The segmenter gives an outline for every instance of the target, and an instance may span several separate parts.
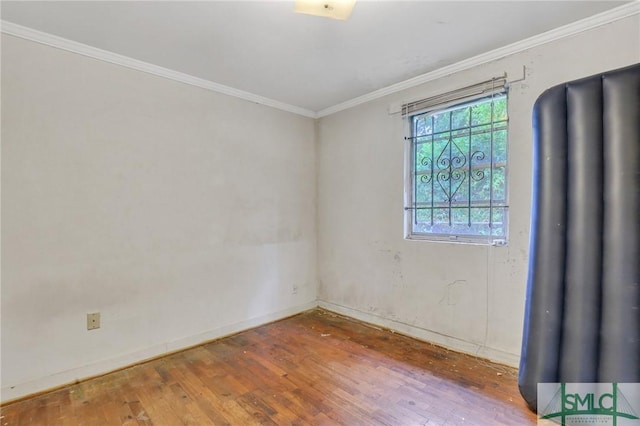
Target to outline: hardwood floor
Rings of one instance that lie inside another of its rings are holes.
[[[527,409],[517,390],[515,370],[380,329],[318,309],[169,356],[33,398],[1,407],[0,425],[251,425],[459,425],[534,425],[537,417]]]

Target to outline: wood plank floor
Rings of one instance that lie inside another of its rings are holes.
[[[517,390],[515,370],[380,329],[318,309],[179,353],[33,398],[2,407],[0,425],[306,425],[524,425],[535,424],[536,416],[527,409]]]

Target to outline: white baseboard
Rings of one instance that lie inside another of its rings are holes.
[[[446,348],[480,357],[511,366],[517,367],[519,362],[518,355],[483,346],[389,319],[376,315],[324,301],[315,301],[225,326],[209,331],[111,358],[41,378],[11,386],[2,387],[0,391],[0,402],[5,403],[90,378],[101,375],[191,347],[216,339],[243,331],[318,307],[362,321],[392,330],[425,341],[440,345]]]
[[[408,336],[439,345],[452,350],[457,351],[486,359],[513,367],[518,367],[520,359],[519,355],[488,347],[441,334],[433,331],[385,318],[381,316],[361,311],[351,308],[324,301],[318,301],[319,307],[378,326],[392,330]]]
[[[318,307],[316,300],[308,303],[265,315],[249,319],[195,335],[190,336],[166,343],[157,345],[133,352],[107,359],[98,361],[94,363],[15,385],[3,386],[0,391],[0,402],[5,403],[31,395],[74,383],[140,363],[144,361],[175,352],[213,340],[249,329]]]

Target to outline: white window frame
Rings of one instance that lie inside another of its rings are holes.
[[[413,117],[429,113],[448,112],[484,98],[501,95],[505,96],[507,100],[507,109],[509,104],[508,90],[504,87],[491,87],[491,90],[486,90],[473,96],[452,97],[452,101],[429,106],[423,109],[407,111],[403,105],[403,120],[405,120],[405,131],[408,135],[405,139],[404,159],[405,163],[404,200],[405,211],[404,220],[404,238],[408,240],[461,243],[500,246],[506,245],[508,240],[509,218],[509,188],[508,181],[509,159],[509,126],[507,120],[507,153],[505,171],[505,197],[504,204],[499,206],[504,208],[504,235],[444,234],[414,232],[413,224],[415,211],[414,196],[414,187],[415,181],[413,176],[415,141],[415,135],[413,135]]]

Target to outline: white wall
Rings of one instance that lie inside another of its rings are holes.
[[[318,186],[319,301],[322,306],[454,348],[481,355],[517,366],[520,351],[528,256],[532,161],[531,111],[534,101],[545,89],[562,82],[640,62],[640,17],[636,16],[625,19],[408,90],[321,119],[318,128]],[[510,241],[507,247],[491,247],[403,240],[403,131],[400,116],[387,113],[390,104],[419,99],[484,80],[508,71],[513,80],[523,65],[527,67],[526,81],[512,84],[509,96],[509,132]]]
[[[2,36],[2,295],[1,377],[3,401],[99,373],[313,307],[318,294],[322,306],[457,349],[475,353],[516,365],[520,347],[527,264],[531,175],[531,109],[537,95],[552,85],[640,61],[640,21],[636,16],[325,117],[314,124],[312,120],[5,35]],[[400,118],[387,113],[388,105],[446,91],[519,68],[527,66],[527,81],[513,84],[510,94],[510,244],[501,248],[403,240],[403,130]],[[102,313],[102,329],[86,331],[85,314],[96,310]]]
[[[313,307],[316,299],[315,161],[313,120],[9,36],[2,35],[2,397],[3,401],[95,374]],[[102,329],[86,331],[86,313],[96,311],[102,313]]]

